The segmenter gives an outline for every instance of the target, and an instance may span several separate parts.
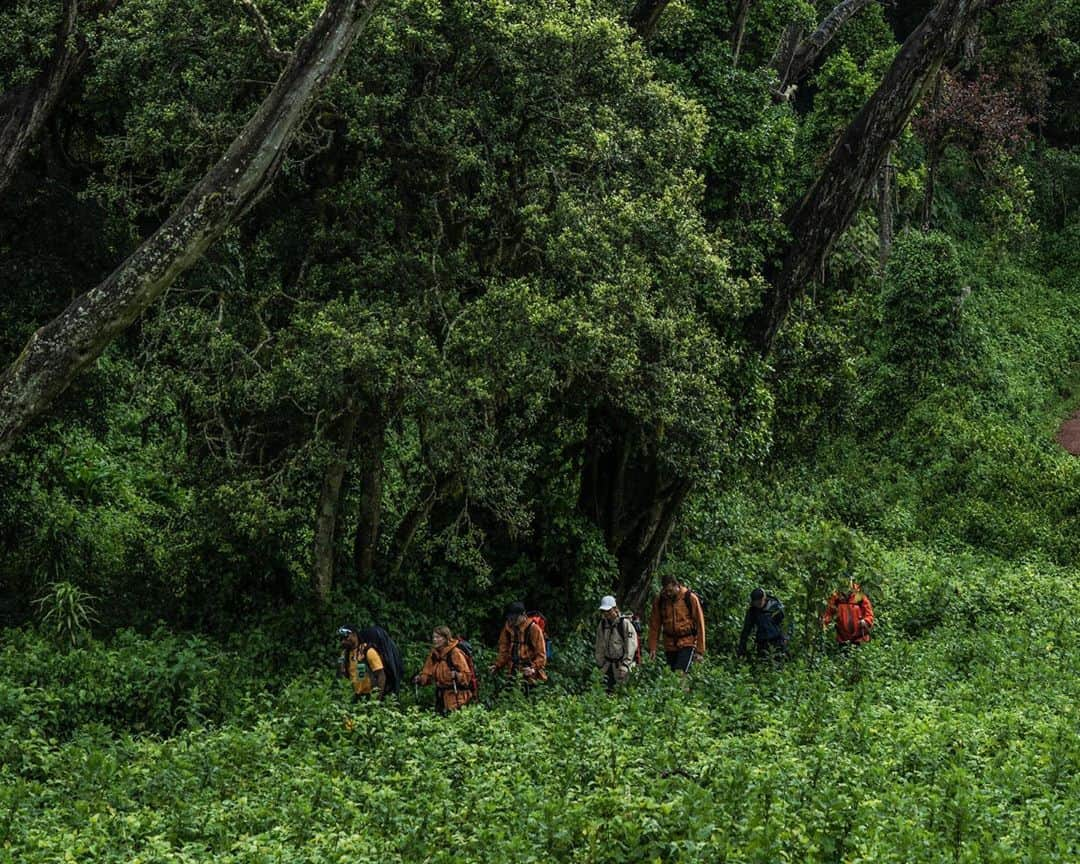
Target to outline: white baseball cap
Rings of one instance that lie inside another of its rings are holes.
[[[618,606],[615,597],[607,594],[606,596],[602,597],[599,608],[602,611],[607,611]]]

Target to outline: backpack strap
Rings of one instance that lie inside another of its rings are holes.
[[[683,598],[686,605],[688,615],[693,625],[692,635],[696,637],[697,635],[697,625],[692,602],[691,597],[695,595],[694,591],[688,587],[687,588]]]

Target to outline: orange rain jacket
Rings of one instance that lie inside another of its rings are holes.
[[[545,669],[547,658],[545,637],[539,625],[527,617],[522,624],[516,625],[507,622],[500,633],[497,659],[494,665],[496,670],[505,669],[510,674],[530,666],[535,670],[535,674],[526,678],[531,681],[547,680]]]
[[[441,707],[448,712],[456,710],[467,704],[473,695],[470,686],[470,669],[468,660],[458,645],[458,639],[453,639],[440,649],[432,649],[419,674],[419,683],[425,685],[434,682]],[[452,674],[453,670],[458,673],[456,682]]]
[[[662,591],[654,600],[649,626],[648,647],[650,654],[656,651],[659,634],[663,631],[664,651],[673,651],[692,646],[697,654],[704,655],[706,647],[704,614],[699,599],[689,588],[682,587],[675,599],[667,600]]]
[[[822,620],[823,625],[828,625],[832,620],[836,619],[836,639],[838,643],[860,644],[870,641],[870,632],[874,623],[873,607],[868,596],[857,585],[849,592],[836,591],[830,596]],[[866,622],[865,628],[861,626],[861,622]]]

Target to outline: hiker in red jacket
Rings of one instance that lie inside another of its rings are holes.
[[[857,583],[852,581],[848,589],[834,591],[828,600],[826,609],[821,619],[823,630],[834,620],[836,621],[836,640],[838,644],[861,644],[869,641],[874,621],[873,607],[869,598]]]

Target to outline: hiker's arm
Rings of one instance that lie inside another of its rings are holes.
[[[705,623],[703,611],[701,604],[697,597],[693,595],[692,602],[692,612],[695,624],[696,636],[695,652],[699,655],[704,656],[706,651],[706,642]]]
[[[432,657],[429,655],[420,671],[416,677],[415,681],[421,685],[427,686],[431,681],[435,671]]]
[[[875,620],[872,604],[868,596],[863,596],[863,611],[864,613],[862,621],[866,625],[864,629],[868,632],[873,627]]]
[[[531,661],[531,666],[538,671],[543,670],[546,666],[547,657],[546,654],[546,638],[539,625],[535,625],[528,627],[528,638],[533,651],[533,657]]]
[[[594,650],[594,657],[596,666],[602,669],[605,664],[606,660],[606,654],[603,636],[603,625],[601,622],[597,628]]]
[[[660,628],[660,619],[659,598],[656,598],[653,603],[648,629],[648,652],[651,656],[655,656]]]
[[[497,659],[491,667],[493,671],[505,668],[509,665],[511,657],[510,636],[508,628],[505,625],[500,632],[498,647]]]
[[[378,670],[371,670],[371,676],[374,682],[374,686],[378,691],[380,700],[386,697],[386,675],[385,670],[380,669]]]

